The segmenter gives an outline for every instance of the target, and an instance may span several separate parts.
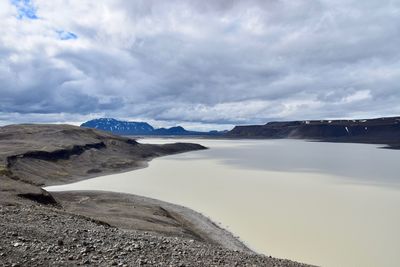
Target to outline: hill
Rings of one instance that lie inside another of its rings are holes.
[[[307,139],[323,141],[340,142],[368,143],[379,144],[387,144],[394,148],[400,147],[400,117],[387,117],[385,118],[366,119],[356,120],[313,120],[299,121],[277,122],[270,122],[264,125],[237,126],[224,136],[231,138],[282,138]]]
[[[111,118],[101,118],[97,119],[94,119],[81,124],[81,127],[97,129],[113,133],[113,134],[139,136],[143,135],[158,136],[218,136],[223,134],[224,132],[213,131],[207,132],[189,131],[180,126],[173,127],[169,128],[155,128],[146,122],[134,122],[122,121]]]

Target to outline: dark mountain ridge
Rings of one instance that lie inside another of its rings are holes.
[[[264,125],[237,126],[226,134],[225,137],[236,138],[281,138],[308,139],[324,141],[341,142],[369,143],[380,144],[387,144],[396,147],[400,145],[400,117],[387,117],[382,118],[355,120],[314,120],[298,121],[276,122],[270,122]]]
[[[154,128],[146,122],[135,122],[121,121],[111,118],[99,118],[101,119],[96,119],[88,121],[82,124],[81,123],[81,127],[97,129],[106,131],[121,135],[128,135],[132,133],[139,134],[146,134],[150,132],[154,131]]]
[[[84,122],[86,123],[81,124],[81,127],[97,129],[109,132],[120,135],[139,135],[162,136],[202,136],[219,136],[224,134],[225,132],[212,131],[208,132],[189,131],[180,126],[173,127],[169,128],[155,128],[149,124],[145,122],[134,122],[122,121],[111,118],[100,118]]]

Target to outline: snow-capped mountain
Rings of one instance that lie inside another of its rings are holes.
[[[81,127],[91,128],[98,129],[111,132],[117,134],[123,135],[138,134],[148,134],[154,131],[154,128],[146,122],[135,122],[121,121],[111,118],[100,118],[98,119],[91,120],[82,124]]]
[[[169,128],[160,128],[156,129],[149,124],[145,122],[134,122],[122,121],[111,118],[100,118],[98,119],[94,119],[81,124],[81,127],[92,128],[110,132],[121,135],[198,135],[196,136],[205,135],[212,135],[216,136],[221,135],[225,132],[221,132],[215,131],[205,132],[189,131],[180,126],[173,127]]]

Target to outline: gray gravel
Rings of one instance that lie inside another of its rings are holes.
[[[286,260],[281,260],[254,254],[229,250],[216,246],[190,239],[163,236],[155,233],[122,230],[93,220],[88,218],[67,213],[54,208],[34,205],[0,206],[0,260],[1,266],[67,266],[85,265],[98,266],[306,266]]]

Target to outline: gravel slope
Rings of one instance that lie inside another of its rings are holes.
[[[300,266],[300,264],[288,261],[270,258],[254,254],[230,250],[192,239],[165,236],[153,233],[123,230],[100,223],[87,218],[46,207],[26,205],[22,206],[0,206],[0,262],[2,266],[68,266],[81,265],[104,266]]]

